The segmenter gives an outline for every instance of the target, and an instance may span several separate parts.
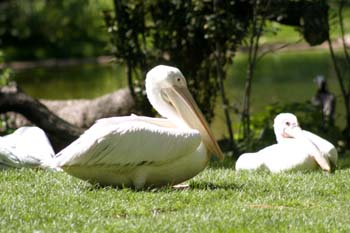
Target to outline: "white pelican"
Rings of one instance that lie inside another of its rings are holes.
[[[210,158],[210,152],[222,159],[223,155],[205,119],[188,90],[185,78],[178,69],[170,66],[159,65],[150,70],[146,77],[146,91],[148,99],[153,106],[163,118],[152,118],[133,115],[124,117],[115,117],[98,120],[94,125],[70,145],[57,154],[55,159],[49,162],[48,166],[60,168],[71,175],[90,182],[99,184],[139,188],[151,186],[153,187],[178,184],[193,177],[205,168]]]
[[[49,141],[44,131],[37,127],[21,127],[13,133],[0,138],[0,168],[7,168],[36,167],[40,167],[43,162],[52,158],[55,154]]]
[[[267,147],[255,153],[247,153],[240,156],[236,163],[236,170],[255,170],[261,168],[266,168],[272,172],[277,172],[289,170],[310,170],[319,167],[326,171],[330,172],[335,165],[338,157],[336,149],[331,143],[320,137],[310,132],[301,129],[298,123],[296,116],[290,113],[281,113],[274,118],[274,130],[276,137],[278,143]]]

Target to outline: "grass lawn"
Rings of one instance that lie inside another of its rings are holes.
[[[250,173],[246,172],[236,173],[232,168],[232,162],[226,162],[225,167],[214,164],[189,182],[191,188],[183,190],[176,190],[172,188],[167,188],[143,191],[135,191],[130,189],[100,188],[74,178],[64,173],[56,173],[47,171],[26,169],[18,170],[0,170],[0,232],[287,232],[350,232],[350,169],[346,168],[339,169],[333,174],[327,174],[320,171],[306,173],[298,172],[291,173],[271,174],[262,171]]]

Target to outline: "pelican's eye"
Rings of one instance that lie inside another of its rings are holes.
[[[289,126],[290,126],[290,122],[286,122],[286,125]]]
[[[180,82],[182,80],[179,78],[177,78],[177,82]]]

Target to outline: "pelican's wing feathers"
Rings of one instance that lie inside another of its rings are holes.
[[[323,156],[324,156],[331,161],[333,165],[336,165],[338,158],[338,154],[336,149],[334,145],[328,141],[322,138],[321,137],[310,132],[305,130],[303,130],[303,132],[307,137],[310,140],[317,146]]]
[[[198,130],[175,128],[168,120],[143,117],[133,115],[128,117],[117,117],[102,119],[97,122],[74,142],[55,156],[56,165],[60,167],[79,166],[87,167],[92,166],[114,166],[127,167],[148,164],[159,165],[176,159],[195,151],[201,142],[201,138]]]
[[[25,126],[19,128],[13,133],[0,138],[0,167],[40,167],[43,161],[51,160],[54,153],[53,149],[48,138],[43,130],[37,127],[33,126]]]

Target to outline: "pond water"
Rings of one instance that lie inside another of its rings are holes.
[[[309,100],[316,93],[316,87],[314,79],[317,75],[323,75],[327,78],[330,91],[336,94],[337,98],[337,120],[340,124],[344,121],[343,106],[341,102],[341,97],[336,78],[334,74],[333,67],[327,51],[305,51],[301,52],[287,52],[271,54],[263,58],[258,64],[252,90],[252,113],[263,111],[266,105],[274,103],[303,102]],[[92,64],[69,67],[39,68],[16,71],[14,77],[21,87],[30,95],[37,98],[52,99],[93,98],[105,94],[126,86],[126,80],[123,66],[112,64],[106,64],[100,65]],[[239,54],[235,59],[233,64],[229,70],[226,82],[226,90],[231,104],[240,107],[242,102],[244,87],[244,82],[246,71],[246,55]],[[220,138],[226,135],[224,120],[219,99],[217,113],[212,126],[215,134]],[[238,116],[233,116],[234,121],[238,122]]]
[[[47,99],[70,99],[93,98],[109,93],[126,86],[126,81],[123,67],[116,64],[84,64],[84,65],[60,67],[40,68],[36,68],[23,70],[19,70],[14,73],[14,78],[24,91],[28,94],[36,98]]]

